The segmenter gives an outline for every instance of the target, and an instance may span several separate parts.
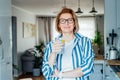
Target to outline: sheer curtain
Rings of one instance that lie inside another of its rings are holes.
[[[52,35],[51,31],[53,23],[53,17],[38,17],[37,23],[38,25],[38,31],[37,29],[38,33],[37,31],[38,35],[37,38],[38,36],[38,42],[42,40],[42,42],[43,40],[46,45],[50,40],[51,42],[51,35]]]
[[[87,37],[91,39],[94,39],[95,33],[96,28],[95,17],[84,17],[82,18],[83,17],[79,18],[78,17],[79,25],[80,28],[78,32]]]

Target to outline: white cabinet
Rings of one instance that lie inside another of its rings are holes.
[[[117,5],[116,10],[117,8],[116,12],[117,16],[116,15],[117,21],[117,28],[119,28],[120,30],[120,0],[116,0],[116,7]]]
[[[0,80],[13,80],[12,77],[12,51],[11,38],[10,29],[11,31],[10,27],[11,29],[11,0],[0,0],[0,39],[1,37],[0,44]]]
[[[3,61],[5,60],[1,61],[0,62],[1,66],[2,64],[1,69],[1,71],[0,69],[1,73],[0,76],[1,74],[0,80],[13,80],[12,77],[12,64],[11,66],[12,62],[12,60],[11,62],[9,57],[8,60],[9,61]]]
[[[112,69],[113,68],[109,68],[111,67],[107,65],[105,67],[105,80],[120,80],[120,79]]]
[[[94,73],[90,75],[90,80],[104,80],[104,62],[102,62],[104,61],[100,62],[99,61],[95,63],[94,68]]]

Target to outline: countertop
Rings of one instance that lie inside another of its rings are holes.
[[[120,66],[120,60],[107,60],[107,64],[113,66]]]
[[[97,55],[96,57],[95,55],[94,61],[95,59],[94,63],[97,64],[104,64],[104,59],[103,55]]]
[[[103,55],[97,55],[96,57],[95,55],[95,60],[104,60],[104,59]]]
[[[107,64],[111,66],[111,65],[114,66],[115,65],[116,66],[120,66],[120,60],[106,60]],[[104,60],[104,56],[102,55],[97,55],[99,56],[95,56],[95,60]]]

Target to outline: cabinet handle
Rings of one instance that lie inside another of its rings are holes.
[[[103,74],[103,69],[101,69],[101,74]]]
[[[4,50],[2,44],[1,45],[2,51],[2,55],[1,59],[3,60],[4,58]]]
[[[2,45],[2,40],[0,36],[0,45]]]
[[[4,52],[2,42],[2,40],[0,36],[0,44],[2,53],[1,58],[3,61],[4,57]]]
[[[6,63],[7,65],[11,63],[9,62]]]
[[[1,37],[0,38],[0,44],[2,51],[1,59],[3,60],[4,58],[4,54],[3,43]]]
[[[1,44],[2,48],[2,61],[4,58],[4,50],[2,45]]]
[[[109,75],[105,75],[106,78],[110,78],[110,76]]]

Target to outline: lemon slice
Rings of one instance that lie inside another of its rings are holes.
[[[64,45],[65,41],[65,40],[61,40],[61,41]]]

